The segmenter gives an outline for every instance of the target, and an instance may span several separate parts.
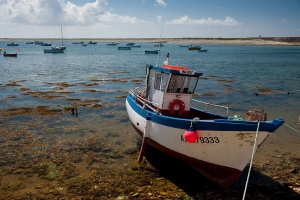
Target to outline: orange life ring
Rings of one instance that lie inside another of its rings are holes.
[[[179,99],[175,99],[171,101],[169,105],[169,113],[172,115],[174,115],[175,111],[174,108],[176,105],[179,105],[179,109],[178,114],[179,116],[183,115],[185,109],[185,105],[183,101]]]

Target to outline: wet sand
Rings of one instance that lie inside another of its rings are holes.
[[[129,199],[242,199],[248,171],[247,167],[240,179],[228,188],[221,188],[215,185],[188,166],[178,160],[169,157],[148,146],[142,163],[138,164],[137,161],[141,140],[130,125],[128,118],[121,115],[115,115],[108,110],[117,108],[121,112],[125,112],[124,101],[125,93],[115,97],[121,100],[121,104],[113,102],[104,103],[96,99],[69,98],[66,88],[76,86],[68,82],[45,83],[54,87],[52,91],[37,91],[22,86],[22,82],[27,80],[13,80],[4,85],[0,85],[0,93],[9,88],[16,88],[17,94],[10,95],[0,101],[17,100],[25,96],[30,96],[39,101],[47,101],[46,105],[52,105],[55,101],[68,102],[68,106],[47,107],[43,104],[39,104],[34,107],[26,107],[0,108],[0,199]],[[283,126],[279,130],[270,136],[256,152],[245,199],[300,199],[300,156],[299,147],[300,135]],[[256,45],[297,45],[297,43],[256,39],[247,40],[237,39],[228,40],[192,39],[165,39],[164,42],[171,42],[181,44],[222,44],[231,45],[235,44]],[[95,90],[91,86],[101,84],[100,80],[93,80],[82,84],[83,91],[93,93],[102,93],[111,91]],[[113,39],[120,42],[158,42],[163,40],[153,39]],[[96,41],[110,42],[110,39],[84,39]],[[110,81],[121,83],[129,80],[117,79],[110,79]],[[94,115],[85,115],[81,113],[97,113]],[[218,80],[227,83],[232,80]],[[89,118],[96,122],[91,124]],[[130,80],[137,83],[141,80]],[[215,94],[205,93],[202,96]],[[30,39],[23,39],[19,41],[27,41]],[[113,123],[112,127],[105,126]],[[270,92],[259,90],[257,92]]]
[[[48,84],[57,86],[58,90],[43,92],[34,92],[27,88],[21,89],[22,95],[27,95],[50,102],[59,99],[70,102],[70,106],[51,108],[39,104],[34,108],[23,108],[3,109],[0,113],[0,199],[140,199],[242,199],[248,171],[247,167],[239,179],[231,186],[227,188],[221,188],[215,185],[185,164],[160,152],[148,145],[145,157],[139,165],[137,161],[141,140],[133,131],[128,119],[113,115],[109,112],[102,114],[106,118],[101,119],[103,124],[112,123],[116,126],[92,126],[88,123],[88,119],[83,119],[81,112],[94,112],[99,113],[103,109],[120,108],[124,111],[124,105],[112,104],[102,104],[92,99],[71,99],[66,97],[63,88],[68,88],[71,84],[64,82]],[[299,136],[283,126],[280,132],[269,137],[258,150],[255,156],[245,199],[300,199],[300,167]],[[21,87],[22,81],[11,81],[0,90],[4,90],[8,87]],[[7,97],[16,99],[19,95]],[[116,97],[123,100],[125,95]],[[78,108],[78,117],[77,112],[72,108]],[[92,120],[98,119],[97,114]]]

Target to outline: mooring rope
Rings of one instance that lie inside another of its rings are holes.
[[[251,167],[252,169],[253,160],[255,152],[257,139],[259,130],[260,122],[259,120],[258,123],[257,128],[256,135],[253,148],[251,160],[250,164],[247,178],[245,187],[243,196],[243,200],[245,199],[246,192],[247,188],[250,175]]]
[[[246,182],[243,196],[243,200],[245,199],[245,197],[247,189],[249,179],[252,166],[253,162],[254,155],[256,147],[256,143],[259,129],[260,121],[258,121],[258,122],[257,128],[256,135],[253,148],[252,155],[249,168],[248,174]],[[290,126],[285,123],[284,124],[284,125],[291,129],[300,134],[300,131]]]
[[[294,128],[290,126],[285,123],[284,124],[284,125],[291,129],[300,134],[300,131],[295,129]]]

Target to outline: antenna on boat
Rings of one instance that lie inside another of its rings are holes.
[[[163,27],[162,25],[161,29],[160,40],[161,40]],[[160,42],[158,46],[159,46],[158,50],[159,53],[160,51],[161,42]],[[158,54],[159,54],[158,52],[156,62],[156,67],[158,63]]]

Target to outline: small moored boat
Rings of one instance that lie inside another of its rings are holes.
[[[127,43],[126,46],[132,46],[136,44],[132,42],[131,43]]]
[[[42,45],[44,42],[39,41],[35,41],[34,44],[37,45]]]
[[[42,43],[41,46],[51,46],[53,44],[51,43]]]
[[[163,47],[165,45],[161,43],[157,43],[159,44],[154,44],[154,46],[161,47]]]
[[[144,50],[145,54],[157,54],[161,51],[159,50],[145,50],[147,49]]]
[[[66,50],[66,46],[62,45],[58,46],[57,48],[64,50]]]
[[[201,48],[201,46],[200,45],[194,46],[192,46],[192,45],[188,47],[188,50],[200,50]]]
[[[6,53],[6,51],[4,51],[3,56],[8,57],[17,57],[17,53]]]
[[[12,42],[10,43],[8,43],[7,46],[19,46],[19,44]]]
[[[107,43],[106,46],[115,46],[119,43],[113,42],[109,43]]]
[[[118,50],[131,50],[131,46],[121,46],[123,47],[118,47]]]
[[[89,41],[88,44],[97,44],[97,42]]]
[[[59,47],[52,46],[52,48],[50,49],[44,49],[44,53],[64,53],[64,49],[62,49]]]
[[[138,160],[141,161],[147,144],[151,145],[163,152],[187,163],[213,182],[224,187],[231,185],[241,174],[252,157],[252,151],[260,146],[269,134],[273,132],[284,123],[283,119],[275,119],[267,122],[266,113],[253,110],[246,113],[246,119],[242,119],[235,116],[231,117],[228,114],[228,107],[203,102],[192,98],[199,79],[203,74],[190,70],[187,67],[168,65],[168,57],[162,67],[149,65],[146,66],[146,88],[138,88],[130,90],[126,98],[126,109],[130,120],[134,128],[143,139]],[[221,115],[206,111],[207,106],[216,106],[225,109],[227,115]],[[203,105],[206,109],[201,109],[194,106],[194,103]],[[254,138],[257,142],[254,148]]]

